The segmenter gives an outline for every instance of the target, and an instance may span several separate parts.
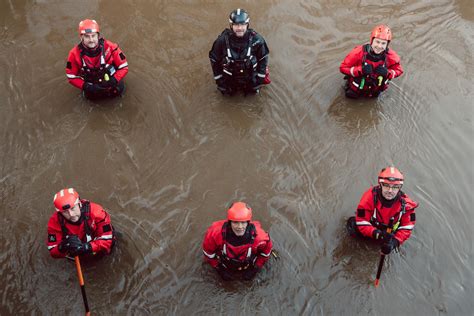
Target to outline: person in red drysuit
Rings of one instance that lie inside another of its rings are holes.
[[[80,198],[78,193],[72,188],[68,188],[59,191],[54,197],[53,202],[55,207],[55,211],[49,219],[47,231],[48,235],[47,242],[47,246],[51,256],[55,258],[74,257],[79,255],[94,254],[110,254],[115,242],[114,231],[109,214],[98,204]]]
[[[346,97],[352,98],[365,97],[378,97],[380,93],[388,88],[390,80],[403,75],[403,69],[400,63],[400,57],[393,49],[389,49],[388,46],[392,39],[392,33],[389,27],[385,25],[378,25],[373,30],[370,37],[370,43],[363,45],[357,46],[345,57],[340,66],[341,73],[345,74],[346,83],[345,90]]]
[[[350,235],[354,237],[364,237],[376,240],[381,241],[382,245],[381,251],[385,254],[389,254],[393,249],[397,248],[406,241],[410,237],[416,221],[415,209],[418,207],[418,203],[412,200],[401,189],[404,182],[404,176],[396,167],[386,167],[380,172],[378,178],[379,185],[369,188],[363,195],[357,208],[356,217],[350,217],[347,222],[347,228]]]
[[[252,217],[252,211],[250,207],[243,202],[234,202],[227,212],[227,220],[222,220],[214,222],[208,229],[204,237],[203,246],[204,259],[214,268],[224,280],[230,280],[239,275],[246,280],[252,280],[268,260],[272,251],[272,242],[268,234],[261,227],[259,221],[251,221]]]
[[[85,97],[89,99],[97,99],[107,97],[112,97],[121,95],[125,88],[123,80],[128,72],[128,63],[126,57],[117,44],[107,40],[100,36],[100,31],[98,23],[94,20],[87,19],[80,22],[78,30],[81,42],[70,50],[66,65],[66,74],[70,84],[82,90]]]

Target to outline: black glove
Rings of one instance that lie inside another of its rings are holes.
[[[63,253],[67,252],[69,253],[78,247],[82,246],[82,243],[78,236],[74,235],[67,235],[61,242],[58,247],[59,251]]]
[[[242,277],[245,280],[252,280],[260,270],[258,267],[252,266],[244,270]]]
[[[228,271],[226,267],[224,267],[220,262],[216,269],[221,278],[225,281],[233,280],[232,279],[232,274]]]
[[[373,70],[373,68],[371,64],[366,63],[365,62],[363,66],[362,64],[362,72],[364,76],[366,76],[372,74]]]
[[[91,243],[85,242],[87,243],[82,243],[73,249],[70,250],[69,253],[73,257],[92,253],[92,248],[90,244]]]
[[[101,87],[104,88],[113,88],[117,86],[118,84],[118,82],[115,77],[111,76],[110,78],[109,76],[109,80],[103,80],[100,84]]]
[[[215,81],[217,86],[224,89],[226,88],[225,79],[222,77],[216,80]]]
[[[376,240],[384,241],[385,242],[393,238],[393,235],[385,231],[379,230],[380,229],[375,229],[373,232],[372,237]]]
[[[383,77],[386,78],[388,74],[388,70],[384,65],[380,65],[375,68],[375,71],[378,75]]]
[[[88,82],[84,84],[83,88],[84,92],[92,94],[95,94],[103,90],[105,90],[105,88],[98,84],[95,84]]]
[[[395,238],[393,237],[381,245],[381,252],[385,255],[386,255],[390,254],[393,249],[398,248],[400,244],[398,240]]]

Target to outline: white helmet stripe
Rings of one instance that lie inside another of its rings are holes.
[[[395,168],[394,167],[390,167],[390,173],[393,174],[395,173]]]
[[[60,192],[60,196],[63,197],[64,195],[64,190],[61,190]]]
[[[237,11],[237,15],[240,15],[240,10],[242,9],[238,8]]]
[[[68,191],[70,194],[74,194],[74,189],[73,188],[69,188]]]

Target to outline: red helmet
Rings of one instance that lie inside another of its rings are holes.
[[[78,28],[79,36],[80,36],[87,33],[99,33],[100,31],[98,23],[94,20],[87,19],[80,22]]]
[[[392,184],[396,184],[403,185],[404,180],[404,176],[403,175],[397,168],[393,167],[389,167],[382,169],[378,176],[378,181],[380,184],[385,183]]]
[[[376,38],[377,38],[388,41],[389,43],[392,39],[392,35],[391,31],[389,27],[385,25],[377,25],[372,31],[370,39],[370,43],[372,43],[373,39]]]
[[[230,221],[250,221],[252,217],[252,210],[246,203],[242,202],[236,202],[231,205],[227,212],[227,219]]]
[[[72,188],[67,188],[69,189],[64,189],[55,194],[53,201],[56,211],[61,212],[69,209],[73,207],[80,202],[79,198],[79,194]]]

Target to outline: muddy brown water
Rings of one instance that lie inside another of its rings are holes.
[[[84,262],[83,269],[90,306],[93,314],[108,315],[274,314],[285,315],[471,315],[473,307],[473,251],[472,234],[474,37],[474,15],[472,1],[194,1],[46,1],[3,0],[0,4],[0,93],[1,141],[0,206],[2,229],[0,233],[0,314],[82,315],[83,304],[73,264],[50,258],[45,244],[47,220],[53,211],[52,196],[60,188],[74,186],[82,196],[108,208],[121,235],[115,254],[96,262]],[[375,183],[377,171],[387,164],[396,164],[406,175],[405,191],[421,204],[417,212],[417,224],[411,239],[386,261],[379,289],[372,285],[379,257],[377,247],[353,241],[345,235],[344,220],[352,214],[364,189]],[[253,283],[224,284],[202,263],[201,244],[204,232],[211,222],[225,217],[225,205],[240,198],[253,206],[254,216],[269,231],[282,260],[272,261]],[[240,5],[251,13],[251,26],[263,35],[269,44],[272,84],[255,97],[223,98],[215,89],[207,55],[213,40],[227,25],[227,13]],[[77,43],[76,24],[87,16],[98,19],[105,37],[120,44],[131,65],[124,98],[95,103],[80,98],[79,91],[67,83],[64,70],[67,53]],[[342,97],[342,78],[338,65],[351,48],[367,41],[371,28],[378,23],[388,23],[394,32],[393,48],[401,55],[405,73],[377,100],[351,101]]]

